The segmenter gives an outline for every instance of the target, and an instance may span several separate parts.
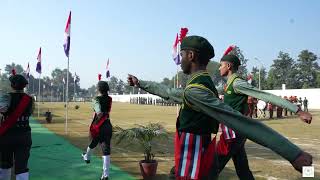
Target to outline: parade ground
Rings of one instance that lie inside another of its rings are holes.
[[[89,103],[78,102],[69,104],[69,115],[67,133],[65,127],[65,112],[64,103],[40,103],[40,118],[37,117],[37,105],[34,111],[34,120],[32,121],[33,143],[31,152],[30,167],[29,165],[31,179],[63,180],[80,179],[99,179],[101,171],[101,154],[99,146],[95,150],[95,155],[90,164],[85,164],[82,160],[80,155],[87,146],[89,142],[88,137],[88,129],[92,119],[92,110]],[[159,122],[166,128],[169,133],[169,139],[155,142],[153,148],[155,155],[155,159],[158,160],[158,167],[156,179],[162,180],[169,179],[169,172],[174,163],[173,139],[174,135],[177,112],[177,108],[173,106],[163,106],[141,105],[114,102],[111,112],[111,121],[114,126],[119,126],[123,128],[133,127],[137,124],[145,125],[150,122]],[[315,178],[320,178],[320,111],[311,111],[313,118],[312,125],[305,124],[294,115],[280,119],[257,119],[279,132],[304,150],[312,154],[315,173]],[[303,179],[300,174],[294,170],[291,164],[273,152],[257,144],[247,141],[246,148],[251,169],[256,179],[277,179],[281,180],[286,179]],[[138,162],[143,159],[143,153],[137,144],[130,144],[130,142],[125,142],[117,145],[113,138],[111,149],[111,161],[112,165],[110,178],[116,180],[137,179],[141,179],[140,171]],[[220,179],[234,180],[238,179],[232,162],[231,160],[220,176]],[[52,123],[48,124],[45,120],[44,113],[48,110],[52,111],[53,117]],[[75,105],[81,107],[76,110]]]

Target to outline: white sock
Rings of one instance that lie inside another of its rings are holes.
[[[90,160],[91,158],[92,150],[94,150],[89,147],[87,147],[87,150],[84,156],[83,155],[84,160]]]
[[[108,156],[102,156],[103,162],[103,169],[102,178],[107,177],[109,177],[110,160],[110,155],[106,155]]]
[[[16,176],[16,180],[29,180],[29,172],[24,172],[26,173],[17,174]]]
[[[7,169],[4,169],[0,168],[0,180],[10,180],[11,178],[11,168]]]

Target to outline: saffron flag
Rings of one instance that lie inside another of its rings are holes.
[[[173,45],[173,59],[176,64],[177,65],[181,64],[180,60],[179,49],[178,51],[179,46],[178,48],[179,38],[177,33],[175,41]]]
[[[71,25],[71,11],[70,11],[66,26],[64,36],[65,34],[65,41],[63,45],[66,56],[69,58],[70,45],[70,41]]]
[[[40,46],[39,52],[37,57],[38,63],[37,61],[36,72],[38,72],[40,75],[42,71],[41,64],[41,48]]]
[[[106,74],[106,78],[109,78],[110,76],[109,64],[109,60],[108,58],[106,69],[107,69]]]

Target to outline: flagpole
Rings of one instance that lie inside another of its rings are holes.
[[[33,97],[35,95],[34,88],[35,83],[34,79],[35,81],[34,75],[32,81],[33,87],[32,91]]]
[[[179,67],[178,65],[177,68],[177,79],[176,77],[177,83],[176,81],[177,85],[176,83],[177,90],[179,88],[179,84],[178,81],[179,83],[178,79]],[[179,106],[177,103],[176,108],[176,112],[178,118],[179,112]]]
[[[69,102],[68,94],[69,90],[68,86],[69,80],[69,56],[68,58],[67,73],[67,77],[66,90],[66,94],[65,98],[66,96],[65,102],[66,108],[65,106],[66,110],[66,115],[65,119],[66,117],[65,124],[65,133],[68,134],[68,100]]]
[[[174,81],[173,86],[174,84],[173,88],[176,88],[176,75],[174,75]]]
[[[51,84],[51,90],[50,88],[51,92],[50,95],[51,93],[51,104],[53,101],[53,95],[52,86],[52,82]]]
[[[41,84],[40,77],[41,79],[41,75],[39,72],[39,83],[38,96],[38,119],[40,116],[40,95],[41,97],[40,92],[40,82]]]
[[[28,93],[31,94],[30,85],[30,77],[29,75],[28,82]]]
[[[179,88],[179,84],[178,81],[179,83],[178,79],[179,67],[177,64],[177,74],[176,83],[176,87]],[[180,59],[180,43],[178,43],[178,50],[177,51],[179,59]],[[176,112],[178,118],[179,115],[179,106],[177,103],[176,108]]]
[[[74,79],[74,103],[76,100],[76,81]]]
[[[65,94],[64,85],[65,83],[63,81],[63,93],[62,91],[63,98],[63,102],[65,102]]]

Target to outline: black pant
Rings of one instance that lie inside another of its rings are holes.
[[[272,119],[273,117],[273,110],[269,110],[269,113],[270,117],[268,118]]]
[[[30,155],[30,151],[32,143],[31,137],[31,133],[30,131],[28,132],[24,132],[5,134],[4,135],[0,137],[0,168],[5,169],[13,168],[12,167],[14,161],[15,169],[15,174],[19,174],[24,173],[29,171],[28,166],[28,160]]]
[[[245,145],[246,138],[245,138],[238,134],[236,134],[236,138],[232,144],[231,145],[229,153],[226,155],[217,155],[217,160],[218,172],[221,173],[221,172],[231,158],[233,160],[236,171],[237,174],[240,180],[254,180],[254,178],[251,171],[250,170],[246,153],[244,145]]]
[[[112,126],[110,122],[110,120],[106,120],[100,128],[99,136],[95,138],[92,139],[90,145],[88,146],[92,149],[94,149],[100,142],[100,145],[103,155],[110,155],[111,151],[110,142],[111,142],[112,134]]]

